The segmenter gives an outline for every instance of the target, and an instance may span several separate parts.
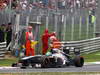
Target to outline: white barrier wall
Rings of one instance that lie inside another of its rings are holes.
[[[98,51],[100,51],[100,37],[97,38],[94,38],[85,40],[77,41],[63,42],[62,43],[65,48],[66,46],[66,49],[70,49],[70,52],[73,52],[74,48],[76,48],[80,49],[80,52],[83,53],[88,53],[86,54]]]

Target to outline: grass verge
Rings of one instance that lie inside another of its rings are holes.
[[[95,53],[85,54],[81,55],[84,56],[85,60],[85,62],[93,62],[100,61],[100,52],[93,52]]]
[[[12,64],[13,63],[18,61],[18,59],[16,58],[14,59],[4,59],[0,60],[0,66],[11,66]]]

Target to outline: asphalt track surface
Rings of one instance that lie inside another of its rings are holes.
[[[62,68],[32,68],[22,69],[14,67],[15,68],[9,67],[1,67],[0,69],[0,73],[24,73],[37,72],[100,72],[100,65],[98,64],[99,65],[93,64],[95,65],[86,65],[82,67],[77,67],[77,68],[73,66]]]

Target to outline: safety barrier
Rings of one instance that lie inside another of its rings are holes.
[[[5,54],[6,50],[6,42],[2,42],[1,44],[0,42],[0,59],[4,59]]]
[[[62,43],[64,48],[65,46],[66,50],[69,49],[71,53],[74,52],[75,49],[80,49],[81,54],[82,53],[86,53],[86,54],[98,51],[100,50],[100,37],[96,38],[94,38],[85,40],[77,41],[63,42]]]

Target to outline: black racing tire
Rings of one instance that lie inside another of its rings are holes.
[[[35,68],[35,64],[31,64],[32,68]]]
[[[26,61],[25,61],[21,64],[23,65],[19,68],[23,69],[26,69],[29,65],[30,64]]]
[[[74,62],[75,67],[83,67],[84,63],[84,58],[80,56],[76,56],[78,57],[75,57]]]
[[[61,58],[57,58],[57,61],[55,65],[58,69],[59,68],[63,67],[63,60]]]
[[[19,68],[23,69],[27,69],[26,68],[25,66],[23,66]]]
[[[17,63],[14,63],[10,66],[14,67],[17,67]]]
[[[69,67],[70,65],[70,63],[68,62],[66,62],[66,66]]]
[[[41,66],[41,68],[49,68],[49,60],[50,59],[46,58],[42,61]]]

